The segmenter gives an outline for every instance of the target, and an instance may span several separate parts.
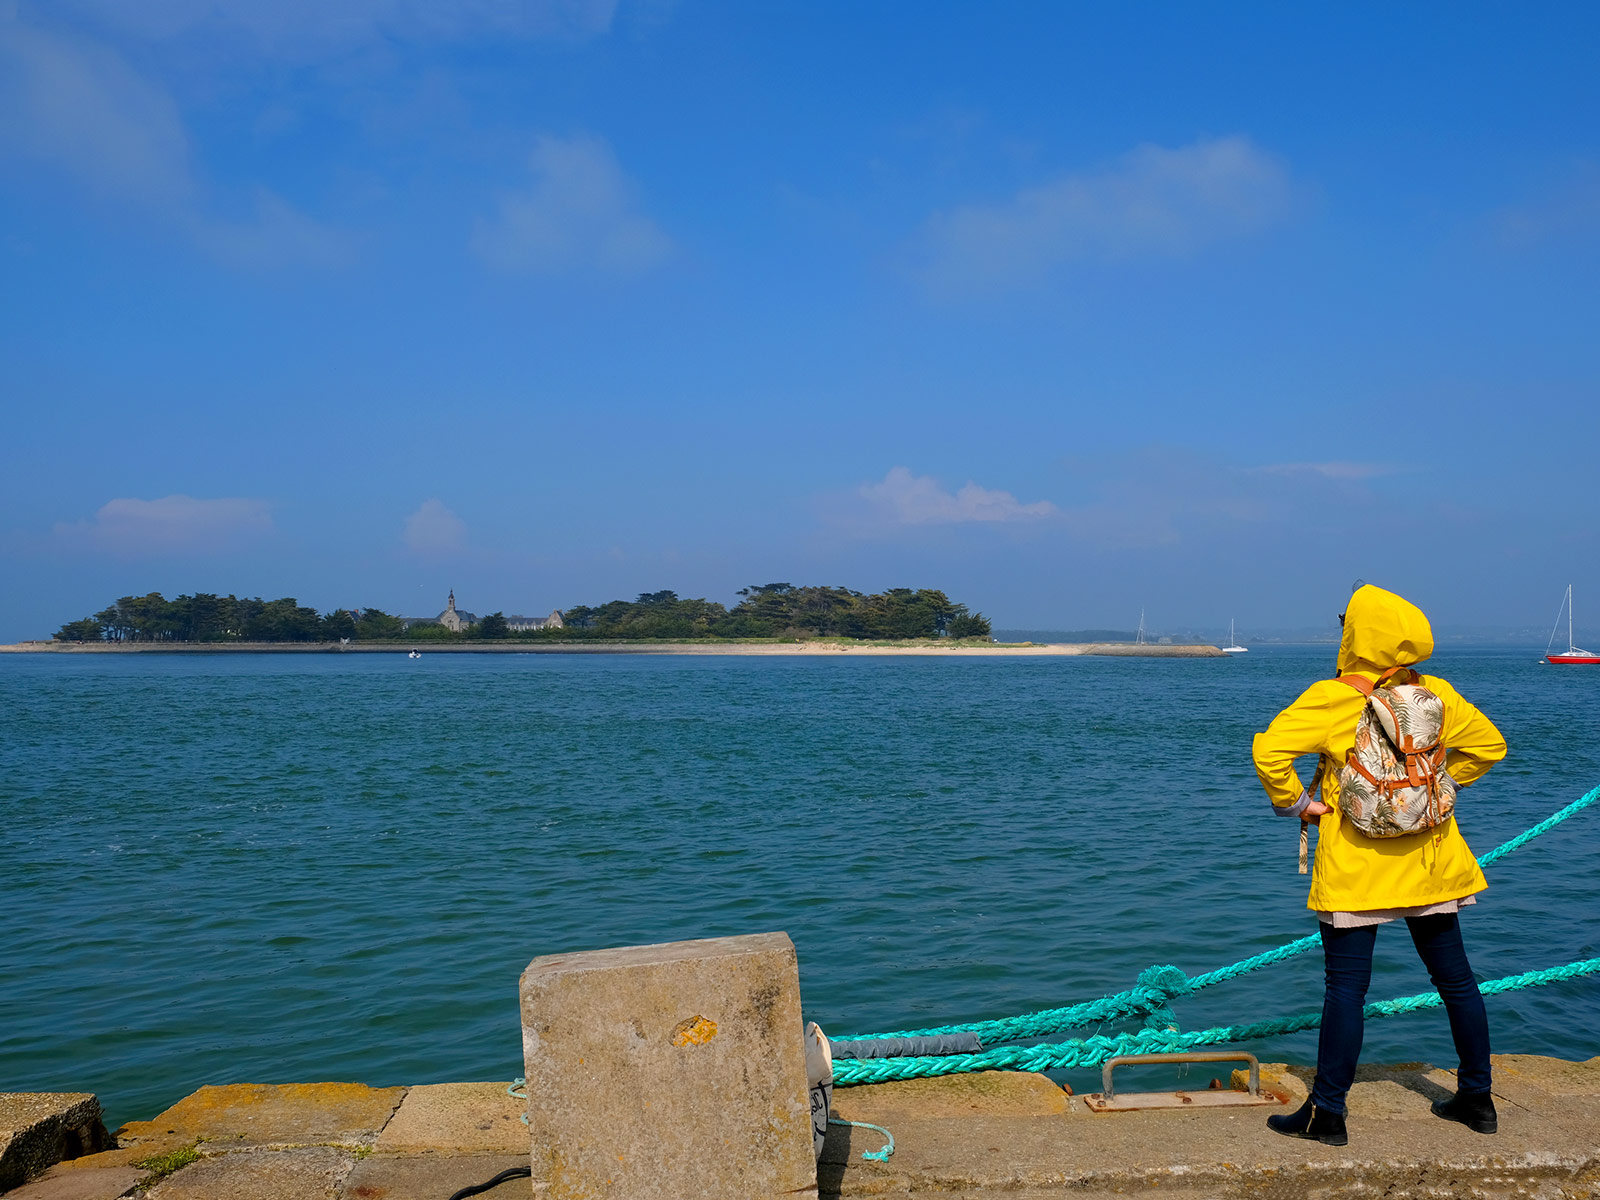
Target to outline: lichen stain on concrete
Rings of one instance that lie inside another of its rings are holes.
[[[671,1044],[678,1047],[689,1045],[702,1045],[707,1043],[717,1035],[718,1029],[716,1023],[700,1015],[696,1015],[678,1023],[675,1027],[671,1039]]]

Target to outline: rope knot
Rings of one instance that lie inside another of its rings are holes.
[[[1139,974],[1137,981],[1139,986],[1161,994],[1163,1002],[1187,993],[1190,989],[1190,980],[1186,973],[1174,965],[1151,965]]]

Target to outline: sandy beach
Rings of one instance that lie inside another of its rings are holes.
[[[1094,656],[1170,658],[1226,657],[1217,646],[1113,643],[1038,643],[942,646],[934,643],[848,643],[821,640],[801,642],[571,642],[547,643],[489,642],[433,643],[399,642],[339,643],[63,643],[42,641],[0,645],[0,653],[87,654],[325,654],[329,653],[404,654],[414,649],[423,654],[609,654],[777,656],[907,656],[982,657]]]

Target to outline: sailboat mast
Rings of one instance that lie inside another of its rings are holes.
[[[1569,619],[1569,652],[1575,648],[1575,644],[1573,638],[1573,614],[1572,610],[1573,592],[1573,585],[1569,583],[1567,599],[1567,604]]]

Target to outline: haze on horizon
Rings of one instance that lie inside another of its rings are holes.
[[[127,593],[216,591],[431,614],[453,587],[464,608],[536,614],[661,589],[732,602],[740,586],[770,582],[940,588],[1008,629],[1130,628],[1143,607],[1152,628],[1321,628],[1360,577],[1407,594],[1443,629],[1546,628],[1571,581],[1581,629],[1600,630],[1600,526],[1593,482],[1600,407],[1600,11],[1591,6],[1063,6],[716,4],[666,0],[478,0],[440,8],[404,0],[0,0],[0,642],[43,636]]]

